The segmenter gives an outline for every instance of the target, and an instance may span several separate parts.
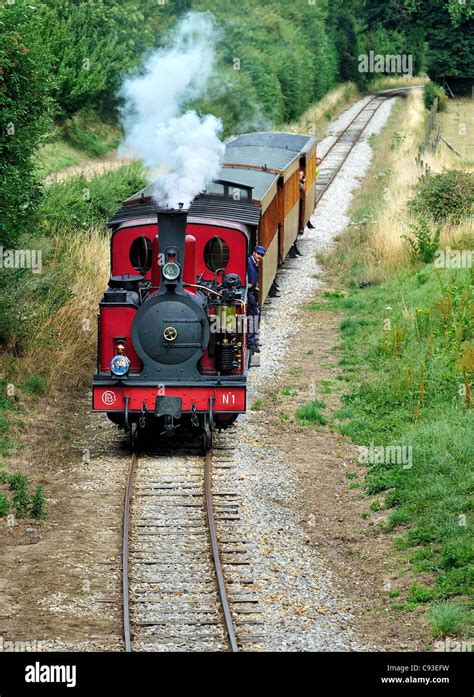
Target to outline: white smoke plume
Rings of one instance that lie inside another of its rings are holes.
[[[218,33],[211,15],[191,11],[179,23],[170,38],[171,46],[157,50],[147,58],[143,71],[139,76],[126,78],[119,93],[125,99],[121,114],[125,137],[119,151],[140,158],[148,171],[150,181],[155,181],[154,198],[160,206],[178,207],[181,202],[187,208],[195,196],[200,193],[217,174],[221,165],[225,148],[220,139],[222,121],[211,114],[202,118],[193,110],[183,113],[185,103],[205,95],[209,81],[213,73]]]

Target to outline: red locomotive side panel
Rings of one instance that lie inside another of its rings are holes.
[[[132,245],[138,238],[143,237],[149,241],[150,257],[153,240],[156,236],[157,232],[157,224],[140,225],[122,226],[112,237],[111,264],[111,276],[132,275],[137,275],[139,269],[132,265],[131,256]],[[151,265],[149,271],[144,275],[146,279],[151,280]]]
[[[111,306],[101,306],[100,311],[100,363],[99,368],[100,372],[109,372],[111,361],[117,353],[116,348],[117,341],[124,339],[126,348],[125,353],[131,362],[131,372],[139,373],[142,369],[142,364],[140,359],[136,353],[131,340],[131,332],[132,324],[137,308],[125,306]]]
[[[228,227],[219,227],[218,225],[189,223],[187,228],[188,234],[192,235],[196,238],[197,250],[197,272],[198,276],[203,274],[203,279],[207,281],[213,281],[215,274],[206,264],[209,247],[207,246],[213,238],[218,237],[222,242],[222,254],[226,263],[225,268],[226,274],[237,274],[241,279],[245,286],[247,266],[247,237],[241,231],[237,225],[235,229]]]
[[[210,399],[214,397],[213,412],[246,413],[245,387],[170,387],[136,387],[124,385],[125,386],[94,387],[93,404],[94,411],[119,412],[125,412],[125,397],[130,397],[129,410],[141,412],[145,403],[148,410],[153,413],[157,396],[178,397],[182,399],[182,412],[190,412],[194,403],[197,411],[208,413],[210,409]]]
[[[237,274],[245,285],[247,258],[247,239],[245,235],[237,224],[235,228],[218,226],[217,221],[215,225],[210,223],[188,223],[187,230],[188,237],[196,238],[197,277],[203,274],[203,280],[213,281],[215,273],[206,264],[209,254],[208,244],[214,238],[219,238],[222,244],[223,257],[225,261],[225,270],[227,274]],[[133,275],[139,274],[139,269],[132,264],[131,253],[133,245],[137,239],[143,237],[148,240],[151,261],[153,241],[159,231],[157,223],[136,225],[124,225],[113,235],[112,250],[112,276]],[[144,275],[146,279],[151,280],[151,267]],[[190,268],[191,261],[185,262],[185,271]],[[188,255],[188,247],[189,241],[186,246],[185,260]]]

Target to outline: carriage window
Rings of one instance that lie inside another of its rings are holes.
[[[205,190],[206,195],[207,194],[220,195],[224,195],[224,188],[223,184],[218,183],[214,182],[210,182],[207,186]]]
[[[221,270],[225,270],[228,264],[230,257],[230,252],[229,247],[226,241],[217,236],[208,241],[204,250],[204,261],[208,269],[214,272]]]
[[[210,195],[228,196],[235,201],[251,201],[251,195],[249,190],[240,188],[237,184],[214,182],[209,183],[204,192],[205,194]]]
[[[142,275],[146,275],[151,268],[152,264],[152,242],[146,236],[141,236],[134,240],[130,248],[129,258],[134,269]]]

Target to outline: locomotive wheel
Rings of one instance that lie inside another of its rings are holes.
[[[216,428],[220,430],[224,430],[232,427],[237,419],[239,414],[233,414],[229,416],[224,416],[218,415],[214,416],[214,424]]]

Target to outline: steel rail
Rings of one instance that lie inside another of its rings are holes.
[[[356,144],[359,142],[360,138],[368,126],[379,109],[385,102],[385,97],[372,113],[367,121],[357,135],[345,154],[344,157],[331,174],[331,178],[330,179],[316,198],[316,202],[319,203],[319,202],[335,180],[349,156],[352,152]],[[347,131],[343,132],[332,146],[336,145]],[[358,115],[363,112],[368,105],[368,103],[364,108]]]
[[[227,637],[231,651],[239,652],[235,630],[225,583],[219,548],[213,504],[212,489],[212,450],[206,453],[204,469],[204,492],[207,520],[218,592],[222,608]],[[133,489],[138,460],[138,452],[134,450],[127,481],[125,496],[123,522],[122,571],[123,623],[123,629],[125,648],[125,652],[132,653],[131,626],[130,618],[129,549],[130,518]]]
[[[347,132],[357,119],[367,107],[371,103],[381,95],[376,95],[371,98],[360,110],[354,117],[350,122],[338,136],[321,159],[321,164],[326,159],[329,154],[333,149],[339,142]]]
[[[205,493],[207,516],[212,549],[213,560],[216,573],[217,584],[223,612],[227,635],[232,653],[239,651],[225,583],[224,578],[217,536],[212,497],[212,451],[208,450],[206,454],[205,471]]]
[[[334,171],[333,175],[322,191],[316,198],[316,203],[319,201],[329,188],[345,163],[349,155],[365,130],[380,107],[386,99],[409,94],[416,88],[407,86],[406,88],[396,88],[375,93],[369,101],[362,107],[345,128],[337,137],[328,150],[322,158],[320,163],[321,165],[334,148],[342,139],[353,125],[357,119],[367,108],[374,100],[382,98],[382,100],[370,117],[351,145],[343,160]]]
[[[330,147],[321,159],[322,162],[347,132],[361,113],[376,99],[381,97],[386,99],[409,93],[416,88],[409,87],[405,88],[396,88],[375,93],[353,118],[349,124],[345,128],[337,137],[334,143]]]
[[[135,449],[132,454],[132,459],[127,482],[125,497],[123,523],[122,571],[122,586],[123,608],[123,626],[125,646],[126,653],[132,652],[131,637],[130,612],[129,566],[129,544],[130,522],[130,507],[134,481],[138,459],[138,454]]]

